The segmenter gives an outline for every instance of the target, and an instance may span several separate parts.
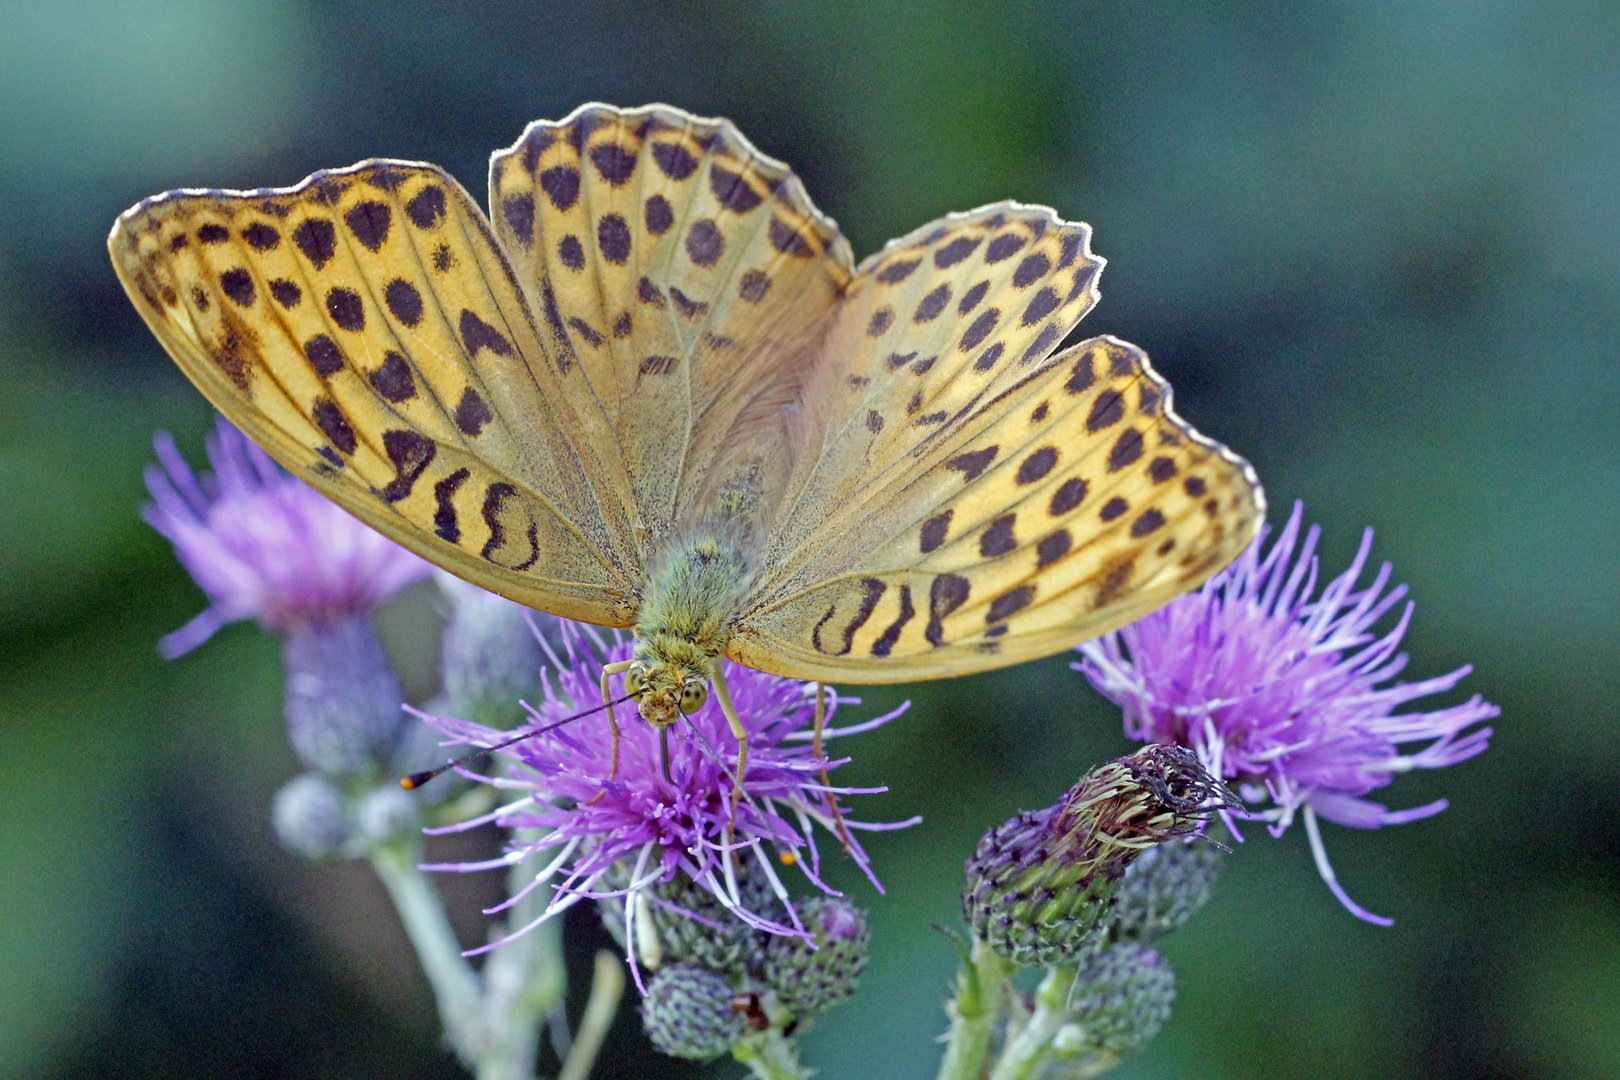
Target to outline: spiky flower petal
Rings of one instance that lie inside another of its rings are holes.
[[[617,775],[613,773],[614,742],[605,716],[597,713],[504,748],[505,776],[479,778],[521,798],[459,829],[488,820],[512,829],[540,829],[542,839],[486,864],[446,864],[434,869],[465,871],[519,863],[533,856],[541,866],[529,888],[549,888],[552,899],[536,921],[475,952],[493,948],[585,898],[619,905],[632,973],[641,986],[637,918],[647,904],[666,915],[710,923],[700,912],[660,896],[652,886],[682,877],[743,924],[768,934],[809,935],[776,870],[778,863],[794,863],[813,885],[831,893],[820,877],[820,855],[814,825],[841,836],[829,802],[861,790],[825,786],[821,776],[844,762],[816,757],[811,744],[815,686],[726,663],[725,674],[737,712],[750,736],[748,766],[735,819],[730,808],[738,746],[714,694],[702,708],[669,730],[669,776],[663,770],[659,731],[620,709]],[[599,679],[604,664],[629,658],[631,643],[602,641],[591,628],[564,623],[562,653],[547,651],[557,676],[530,714],[536,728],[603,705]],[[440,731],[469,746],[490,746],[511,734],[452,717],[424,716]],[[737,862],[750,860],[770,887],[771,902],[763,907],[739,889]],[[881,891],[862,846],[850,835],[849,854]],[[886,722],[902,710],[847,729],[828,728],[829,740]],[[828,693],[829,721],[850,700]],[[843,821],[849,830],[904,827],[850,821]],[[627,879],[614,879],[615,867],[629,866]]]
[[[160,465],[147,467],[145,480],[154,501],[142,510],[146,521],[173,543],[178,558],[210,599],[210,607],[162,642],[165,656],[177,656],[201,644],[226,623],[250,617],[283,636],[304,625],[369,613],[400,588],[429,574],[431,566],[363,523],[281,467],[223,418],[206,444],[213,472],[196,478],[166,432],[154,439]]]
[[[1385,563],[1369,585],[1357,588],[1372,548],[1369,528],[1351,565],[1316,595],[1318,527],[1308,530],[1296,560],[1303,506],[1299,505],[1267,552],[1264,533],[1230,567],[1201,587],[1131,625],[1078,647],[1085,659],[1075,665],[1099,691],[1124,708],[1126,734],[1144,741],[1188,746],[1214,775],[1236,783],[1248,803],[1272,805],[1252,815],[1268,821],[1273,835],[1282,835],[1297,814],[1302,816],[1321,875],[1343,904],[1361,918],[1388,924],[1353,903],[1331,873],[1316,817],[1363,828],[1408,822],[1444,810],[1445,800],[1397,812],[1364,797],[1404,771],[1453,765],[1484,751],[1492,730],[1473,726],[1500,713],[1477,695],[1465,703],[1429,712],[1394,713],[1405,702],[1452,689],[1472,667],[1418,682],[1383,685],[1406,668],[1407,656],[1396,651],[1413,612],[1408,602],[1393,628],[1380,638],[1371,630],[1407,593],[1404,585],[1385,592],[1392,569]],[[1409,754],[1401,747],[1414,741],[1428,744]]]

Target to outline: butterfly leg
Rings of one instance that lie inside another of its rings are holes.
[[[605,665],[601,671],[600,686],[611,733],[611,761],[609,781],[616,780],[619,758],[620,729],[617,723],[612,703],[613,699],[609,685],[609,676],[622,674],[630,669],[633,661],[627,660]],[[604,796],[605,788],[589,801],[593,803]]]
[[[823,763],[819,774],[824,786],[830,790],[823,791],[828,810],[834,821],[846,855],[851,852],[852,842],[841,814],[836,798],[831,790],[831,784],[823,753],[823,730],[826,717],[825,684],[818,681],[816,685],[816,697],[814,717],[814,728],[813,751],[815,758]]]
[[[737,713],[718,661],[712,668],[711,681],[714,691],[732,732],[739,744],[738,759],[731,801],[731,819],[735,820],[742,790],[742,782],[746,772],[748,753],[748,734]]]

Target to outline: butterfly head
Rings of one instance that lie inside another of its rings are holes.
[[[649,665],[638,659],[625,674],[626,692],[636,696],[641,717],[655,727],[665,728],[676,722],[680,714],[690,715],[697,712],[707,702],[708,680],[701,671],[686,669],[679,665],[667,663],[654,663]]]

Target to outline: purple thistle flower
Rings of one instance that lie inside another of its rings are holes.
[[[815,824],[835,834],[838,827],[827,803],[841,796],[887,791],[825,786],[820,775],[849,759],[819,760],[812,751],[814,685],[766,674],[726,661],[725,674],[739,717],[750,733],[750,748],[742,800],[733,823],[729,806],[738,747],[714,694],[700,710],[669,731],[669,781],[661,769],[659,732],[620,706],[619,776],[610,782],[611,736],[606,717],[599,712],[499,751],[509,760],[502,777],[470,776],[523,797],[477,819],[430,832],[459,831],[492,821],[505,828],[543,831],[533,844],[514,843],[503,857],[482,863],[436,864],[425,868],[462,872],[509,866],[539,854],[546,864],[521,892],[486,913],[503,911],[531,890],[551,883],[553,897],[537,920],[467,954],[484,952],[519,936],[581,900],[618,898],[623,905],[627,954],[639,986],[635,922],[640,899],[701,923],[708,920],[664,901],[650,885],[684,875],[745,924],[768,933],[811,939],[778,876],[771,856],[799,866],[809,881],[828,894],[841,895],[821,880]],[[601,666],[630,657],[630,642],[606,643],[589,627],[563,622],[563,656],[544,646],[557,672],[555,688],[548,673],[543,701],[528,710],[536,728],[601,705]],[[730,852],[757,863],[792,925],[747,908]],[[450,717],[422,716],[458,743],[486,747],[515,734]],[[829,725],[839,705],[859,703],[827,689],[828,740],[878,727],[904,712],[910,703],[873,720],[838,730]],[[850,834],[850,854],[881,893],[865,851]],[[844,820],[849,831],[903,828],[919,819],[887,825]],[[609,873],[616,864],[629,868],[629,885],[615,888]]]
[[[161,465],[148,466],[145,480],[154,501],[143,508],[143,518],[173,543],[178,558],[211,601],[209,607],[181,629],[163,639],[160,647],[165,657],[174,658],[198,646],[228,622],[251,617],[284,637],[295,628],[370,612],[400,588],[429,574],[430,565],[369,527],[281,467],[222,417],[206,446],[213,473],[196,478],[166,431],[153,439]]]
[[[1454,765],[1485,750],[1492,730],[1470,726],[1499,715],[1499,709],[1477,696],[1465,703],[1431,712],[1393,713],[1396,708],[1414,699],[1450,690],[1473,669],[1469,665],[1430,680],[1379,687],[1406,668],[1407,655],[1395,652],[1413,614],[1410,601],[1389,633],[1377,638],[1369,629],[1407,594],[1404,584],[1384,593],[1392,571],[1386,562],[1366,588],[1356,589],[1370,553],[1373,531],[1368,528],[1353,563],[1312,601],[1319,574],[1315,551],[1320,529],[1311,527],[1295,560],[1303,507],[1297,503],[1286,526],[1262,558],[1263,533],[1233,564],[1199,589],[1120,630],[1079,646],[1084,659],[1075,665],[1100,692],[1124,708],[1127,736],[1189,747],[1214,775],[1235,782],[1246,801],[1273,805],[1245,816],[1265,821],[1278,837],[1301,815],[1318,870],[1336,897],[1356,916],[1385,926],[1392,922],[1356,906],[1336,879],[1321,840],[1317,817],[1360,828],[1403,823],[1439,813],[1447,800],[1397,812],[1363,797],[1390,782],[1395,773]],[[1403,755],[1400,745],[1420,741],[1429,745]],[[1222,814],[1237,837],[1232,815]]]

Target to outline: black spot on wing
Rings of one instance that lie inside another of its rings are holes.
[[[357,439],[350,423],[335,401],[324,397],[316,400],[311,410],[313,420],[334,447],[346,455],[352,455],[357,447]]]
[[[523,247],[527,248],[532,244],[535,218],[535,206],[532,197],[527,194],[517,194],[506,197],[502,203],[502,212],[509,229]]]
[[[571,208],[577,200],[580,188],[580,172],[572,165],[558,165],[544,170],[539,177],[540,186],[557,212],[565,212]]]
[[[393,316],[407,327],[414,328],[420,323],[424,312],[424,305],[420,293],[413,284],[401,278],[396,278],[388,283],[384,291],[385,302]]]
[[[302,290],[297,284],[287,279],[277,278],[268,282],[271,294],[279,305],[287,309],[295,308],[302,300]]]
[[[336,250],[336,232],[332,222],[323,218],[309,218],[296,227],[293,232],[294,243],[317,271],[321,269],[334,257]]]
[[[481,349],[487,348],[496,355],[510,357],[515,355],[512,345],[500,332],[480,318],[469,309],[463,309],[459,322],[459,328],[468,356],[474,358]]]
[[[644,219],[647,230],[652,236],[661,236],[671,228],[674,222],[673,210],[669,202],[661,195],[655,194],[646,201],[644,208]]]
[[[603,216],[598,223],[597,235],[599,248],[607,261],[616,265],[623,265],[628,259],[631,249],[631,231],[623,217],[615,213],[610,213]]]
[[[480,395],[471,387],[467,387],[455,411],[455,419],[458,427],[465,435],[478,436],[486,424],[495,417],[493,413]]]
[[[344,367],[344,354],[331,337],[325,334],[318,334],[308,340],[304,346],[305,357],[317,375],[325,378],[331,377]]]
[[[391,225],[391,208],[381,201],[364,201],[350,208],[343,217],[351,232],[362,245],[372,252],[378,252],[388,236]]]
[[[402,429],[385,431],[383,435],[384,451],[396,470],[396,476],[382,490],[381,494],[385,501],[392,503],[408,497],[415,483],[436,456],[436,447],[432,440],[416,432]]]
[[[390,349],[385,355],[382,365],[368,376],[369,381],[378,394],[389,402],[398,403],[414,398],[417,394],[414,378],[409,364],[399,352]]]
[[[236,304],[243,307],[251,306],[255,297],[255,287],[250,273],[244,268],[229,269],[220,275],[221,290]]]
[[[1029,604],[1035,595],[1035,584],[1025,584],[995,598],[992,602],[986,617],[988,623],[997,623],[1003,621]]]
[[[279,245],[281,238],[279,231],[267,223],[255,222],[242,230],[241,235],[244,241],[256,250],[262,252],[272,250]]]
[[[725,239],[715,222],[710,219],[699,219],[690,229],[685,241],[685,249],[690,260],[695,264],[702,267],[710,267],[719,261],[725,251]]]
[[[558,244],[558,255],[563,264],[570,269],[576,271],[584,269],[585,257],[583,246],[578,237],[571,234],[562,237]]]
[[[1107,469],[1111,472],[1117,471],[1137,461],[1144,455],[1144,437],[1140,431],[1133,427],[1122,432],[1110,450]]]
[[[943,620],[963,604],[970,595],[971,585],[968,579],[954,574],[942,574],[934,578],[930,588],[930,617],[925,632],[925,638],[935,647],[944,645]]]
[[[436,508],[434,518],[436,535],[452,543],[459,543],[460,533],[458,518],[454,503],[454,496],[459,488],[470,476],[469,469],[461,468],[443,478],[434,485]]]
[[[962,261],[976,249],[981,241],[980,237],[960,236],[935,250],[933,257],[936,266],[941,269],[946,269]]]
[[[740,298],[750,303],[759,303],[768,293],[772,284],[771,278],[763,271],[756,269],[750,269],[741,276],[738,289]]]
[[[696,158],[683,146],[678,143],[655,142],[652,148],[652,156],[659,169],[669,178],[677,181],[687,179],[695,170],[698,163]]]
[[[425,187],[406,203],[405,209],[408,217],[415,226],[425,230],[435,228],[444,216],[446,208],[446,197],[443,189],[435,184]]]
[[[871,647],[871,654],[880,657],[886,657],[890,655],[904,627],[917,613],[911,599],[909,585],[901,584],[900,589],[900,610],[896,620],[887,627]]]
[[[627,149],[615,143],[601,143],[591,148],[590,158],[600,176],[613,187],[623,186],[634,173],[637,163],[637,156]]]
[[[345,287],[339,286],[331,289],[327,294],[326,305],[328,313],[332,319],[340,328],[353,332],[363,331],[365,324],[365,313],[363,301],[357,292]]]
[[[711,189],[722,206],[737,213],[745,213],[754,209],[763,201],[763,197],[749,185],[743,175],[725,168],[717,163],[711,165],[710,174]]]
[[[969,483],[977,479],[995,459],[999,451],[999,445],[994,445],[961,454],[946,462],[946,468],[962,472],[964,483]]]

